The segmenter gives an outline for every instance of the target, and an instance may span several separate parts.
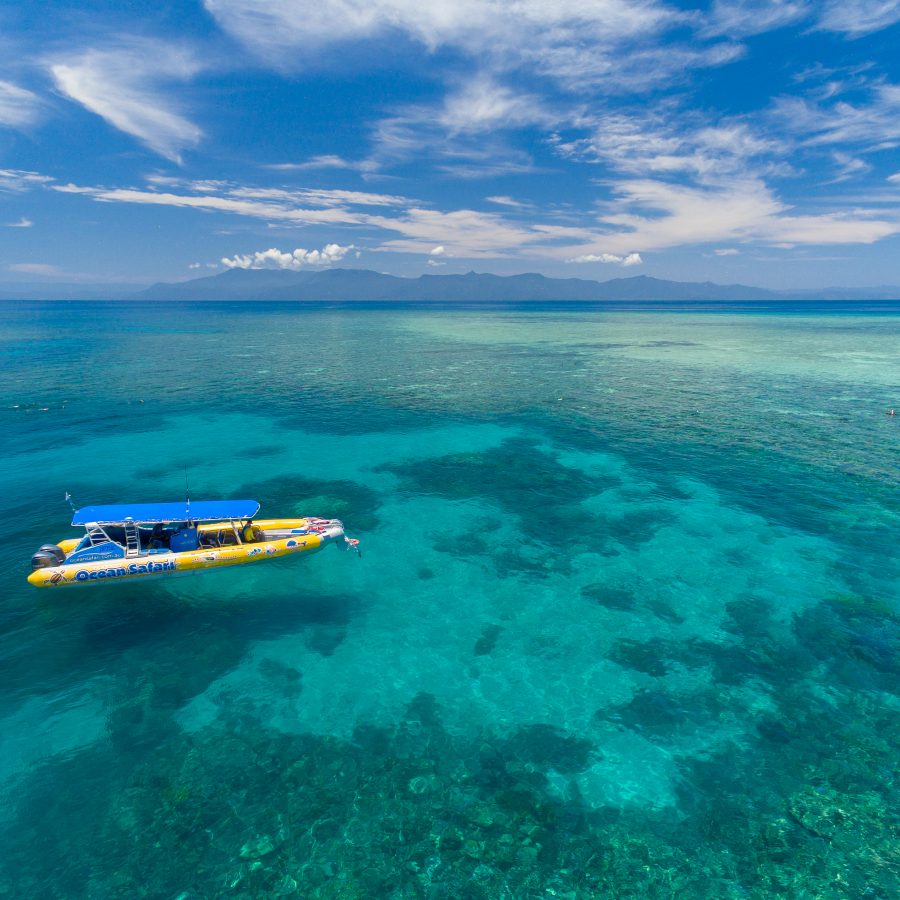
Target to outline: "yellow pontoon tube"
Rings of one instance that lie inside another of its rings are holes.
[[[254,520],[260,505],[253,500],[100,505],[76,510],[71,525],[85,527],[84,537],[41,546],[32,558],[32,570],[27,580],[36,587],[76,586],[129,581],[189,574],[226,566],[245,564],[295,554],[312,554],[332,542],[340,549],[357,548],[358,542],[345,536],[343,524],[337,519],[305,518]]]

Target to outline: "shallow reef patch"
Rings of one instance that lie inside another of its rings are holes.
[[[316,516],[341,519],[349,529],[364,532],[374,530],[379,524],[378,511],[382,501],[379,494],[367,486],[347,480],[323,480],[306,478],[290,472],[284,475],[242,485],[235,493],[239,496],[251,497],[259,501],[264,509],[279,511],[279,515]]]

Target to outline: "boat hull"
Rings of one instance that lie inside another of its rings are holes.
[[[58,565],[36,569],[27,578],[33,586],[45,588],[71,587],[118,583],[134,583],[144,580],[171,578],[230,566],[243,565],[290,556],[316,553],[329,543],[335,543],[340,549],[347,546],[342,524],[336,520],[314,520],[322,524],[310,525],[310,520],[267,520],[254,523],[265,533],[266,529],[278,529],[278,538],[257,540],[251,543],[235,543],[217,547],[203,547],[197,550],[143,555],[135,557]],[[200,530],[211,531],[216,528],[227,533],[232,529],[229,523],[216,526],[206,526]],[[65,550],[71,542],[65,541],[59,544]]]

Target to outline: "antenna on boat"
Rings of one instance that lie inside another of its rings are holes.
[[[72,500],[71,494],[69,492],[65,492],[65,500],[70,506],[73,512],[77,512],[76,506],[74,504]]]
[[[186,515],[188,520],[190,520],[190,495],[188,477],[188,470],[186,465],[184,468],[185,479],[186,497]]]

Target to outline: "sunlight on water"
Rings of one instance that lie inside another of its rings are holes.
[[[761,897],[894,897],[900,887],[895,748],[900,740],[899,419],[884,412],[900,402],[900,318],[889,316],[336,309],[283,305],[137,308],[127,305],[26,304],[1,310],[3,453],[0,482],[9,520],[0,551],[4,602],[0,683],[1,896],[20,897]],[[363,559],[334,552],[187,579],[97,590],[37,592],[25,583],[30,555],[40,543],[69,535],[65,490],[80,504],[178,499],[188,470],[192,497],[255,496],[267,515],[338,515],[362,541]]]

